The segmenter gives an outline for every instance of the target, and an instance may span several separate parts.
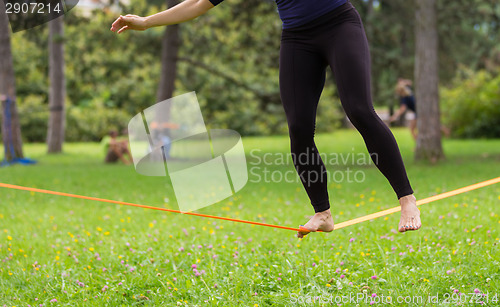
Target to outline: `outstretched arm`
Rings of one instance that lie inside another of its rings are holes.
[[[121,16],[112,24],[111,31],[121,33],[127,30],[132,30],[143,31],[152,27],[163,26],[181,23],[195,18],[205,13],[215,6],[208,0],[186,0],[171,8],[153,15],[145,17],[134,15]]]
[[[402,104],[401,104],[399,109],[390,117],[389,121],[392,122],[398,119],[407,109],[406,105]]]

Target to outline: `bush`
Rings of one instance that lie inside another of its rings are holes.
[[[66,112],[66,130],[65,141],[71,142],[90,141],[99,141],[111,130],[115,130],[120,131],[127,126],[128,122],[132,116],[121,110],[102,107],[67,107]],[[44,104],[40,96],[30,95],[18,103],[18,108],[20,116],[21,131],[24,140],[28,142],[45,142],[47,133],[48,118],[49,118],[48,106]]]
[[[454,87],[442,90],[441,97],[443,120],[444,124],[450,128],[453,136],[461,138],[500,138],[500,75],[494,76],[484,71],[477,72],[464,72],[468,76],[457,79],[454,83]]]
[[[89,108],[76,107],[70,108],[67,115],[66,136],[65,140],[70,142],[77,141],[100,141],[103,136],[107,135],[110,130],[116,130],[120,132],[123,128],[127,127],[128,122],[132,117],[122,110],[117,109],[99,108]]]
[[[42,142],[46,141],[49,113],[47,105],[43,103],[43,97],[36,95],[30,95],[25,97],[22,101],[17,103],[22,136],[24,141],[31,142]]]

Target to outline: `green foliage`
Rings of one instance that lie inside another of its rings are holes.
[[[80,141],[98,141],[112,130],[120,131],[125,128],[131,117],[124,111],[119,109],[100,108],[94,109],[92,108],[74,107],[69,109],[67,117],[67,121],[66,140],[71,142]]]
[[[161,46],[162,29],[153,29],[147,32],[133,32],[118,37],[108,29],[111,23],[117,15],[97,9],[91,17],[92,22],[86,17],[81,16],[74,11],[65,16],[65,73],[67,88],[66,105],[67,109],[66,128],[66,141],[97,141],[111,129],[120,129],[126,126],[132,115],[155,103],[155,95],[159,72],[159,61]],[[23,139],[32,142],[42,142],[46,139],[48,115],[48,61],[47,42],[48,30],[46,24],[33,29],[14,34],[12,39],[17,88],[17,96]],[[136,2],[132,9],[139,14],[147,15],[155,12],[158,7],[150,7],[145,3]],[[129,40],[135,41],[131,45]]]
[[[496,71],[500,65],[500,2],[493,0],[458,0],[454,1],[438,0],[438,18],[440,59],[440,76],[442,80],[451,81],[457,72],[457,63],[465,65],[474,70],[485,69],[491,72]]]
[[[130,117],[125,111],[118,109],[114,109],[102,107],[98,108],[68,106],[66,113],[66,135],[65,140],[70,142],[81,141],[98,141],[111,130],[121,131],[126,125]],[[44,142],[46,139],[49,114],[48,108],[43,102],[43,98],[39,96],[31,95],[24,98],[19,104],[20,122],[24,140],[30,142]]]
[[[494,71],[500,66],[500,2],[492,0],[458,0],[454,1],[438,0],[437,6],[439,41],[439,71],[440,81],[444,84],[449,84],[455,75],[459,63],[476,70],[483,69]],[[352,0],[363,19],[370,45],[372,60],[373,94],[375,103],[379,105],[398,104],[394,97],[393,90],[398,77],[414,79],[414,71],[415,35],[414,37],[415,1],[401,0],[381,0],[377,1],[361,0]],[[373,11],[370,16],[369,3],[374,3]]]
[[[47,135],[47,128],[49,116],[48,107],[43,102],[42,96],[30,95],[24,98],[22,102],[18,102],[18,106],[20,117],[20,122],[23,140],[30,142],[45,142]]]
[[[444,123],[450,127],[453,135],[462,138],[475,138],[479,137],[490,138],[500,138],[500,74],[496,76],[484,71],[475,72],[467,71],[465,77],[461,77],[456,80],[453,87],[443,89],[441,93],[443,114]]]

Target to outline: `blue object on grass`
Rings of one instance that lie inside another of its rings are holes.
[[[11,108],[12,100],[7,96],[6,100],[5,113],[5,117],[6,137],[7,139],[5,149],[5,158],[10,151],[10,155],[14,158],[10,161],[4,160],[0,162],[0,167],[8,166],[15,164],[20,164],[24,165],[37,163],[37,161],[32,159],[24,158],[17,158],[15,152],[13,142],[12,130],[11,123]]]

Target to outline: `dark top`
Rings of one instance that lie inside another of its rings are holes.
[[[349,0],[275,0],[277,4],[280,17],[283,23],[283,29],[287,29],[297,27],[305,24],[325,14],[346,3]],[[213,5],[217,5],[224,0],[209,0]]]
[[[408,109],[416,113],[416,108],[415,99],[413,95],[411,95],[409,96],[401,97],[400,99],[400,103],[401,105],[405,105]]]

